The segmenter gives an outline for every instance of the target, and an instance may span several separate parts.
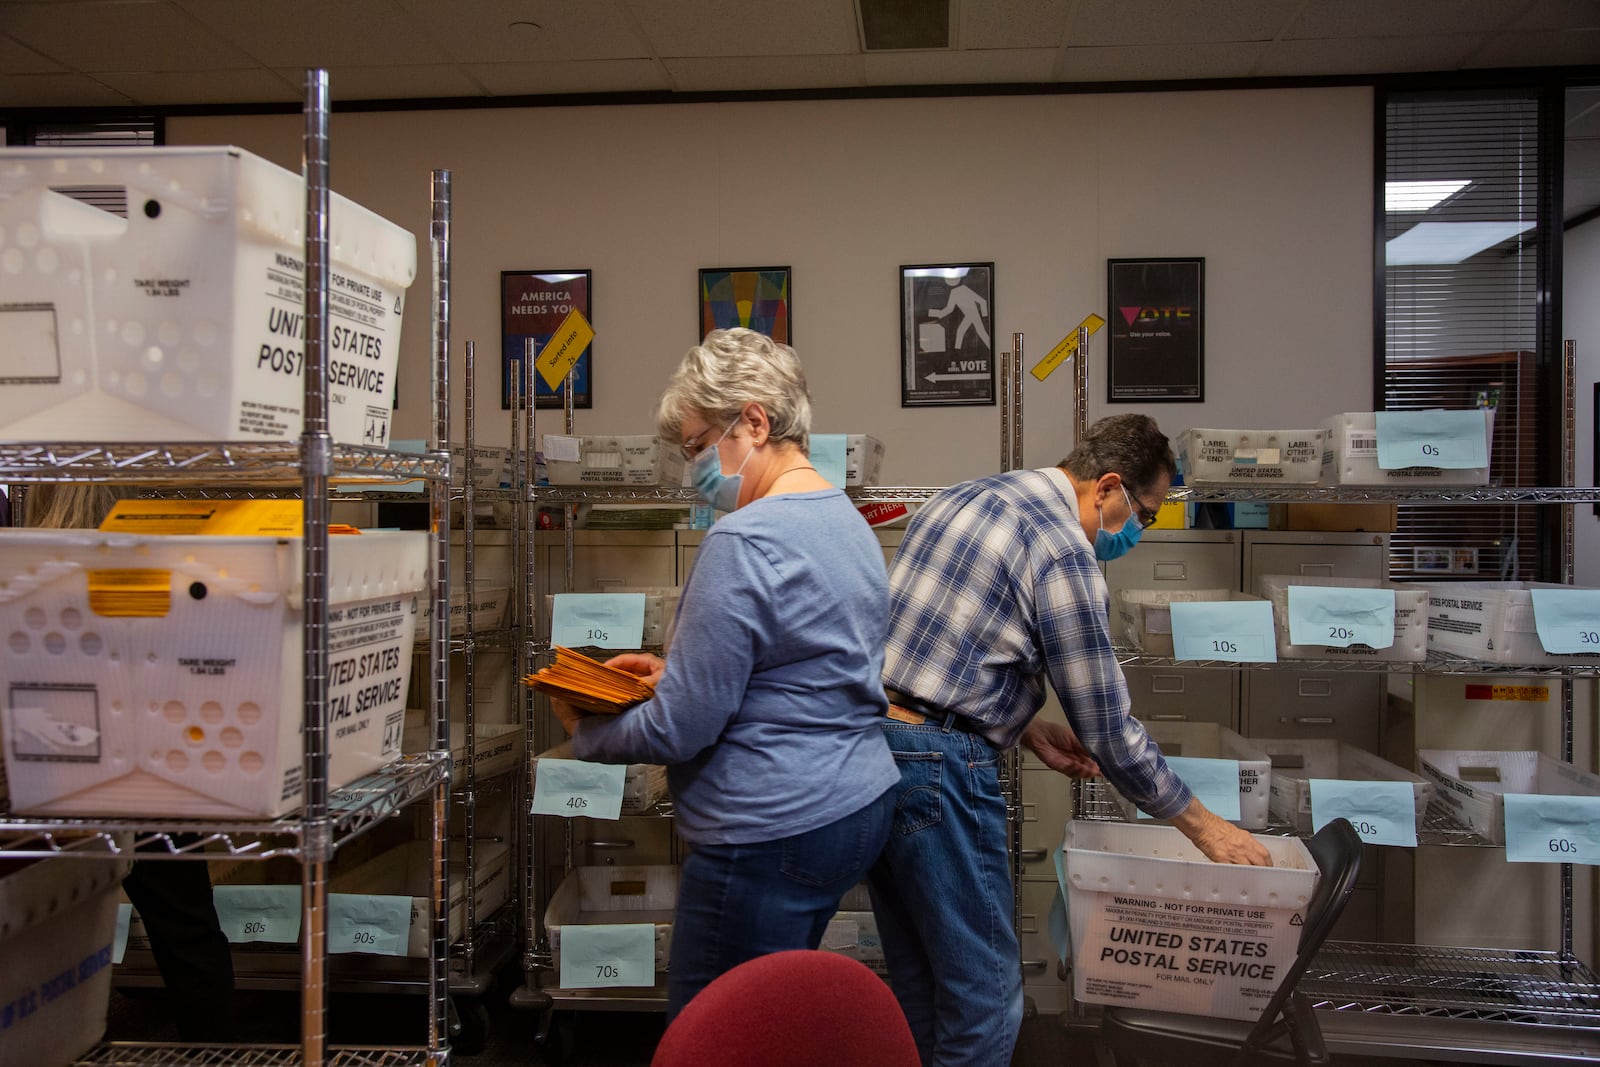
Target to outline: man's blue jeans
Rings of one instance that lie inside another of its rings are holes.
[[[1020,1027],[1023,1005],[1019,947],[1013,924],[1013,890],[1007,854],[1006,803],[999,784],[997,751],[983,738],[936,724],[910,725],[888,720],[884,725],[886,738],[902,773],[892,830],[883,856],[868,878],[892,984],[909,1023],[924,1065],[1009,1065]]]
[[[672,1018],[713,979],[746,960],[788,949],[816,949],[845,892],[862,881],[881,853],[893,817],[895,790],[891,788],[859,810],[821,828],[778,840],[748,844],[696,846],[682,865],[668,976],[668,1019]]]

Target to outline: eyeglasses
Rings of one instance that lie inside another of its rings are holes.
[[[1156,521],[1158,510],[1147,507],[1135,497],[1131,493],[1124,484],[1123,489],[1131,511],[1141,530],[1149,527]]]
[[[691,461],[706,448],[707,444],[703,439],[716,430],[716,426],[709,426],[680,445],[680,452],[686,460]],[[724,438],[738,421],[737,416],[722,433]]]

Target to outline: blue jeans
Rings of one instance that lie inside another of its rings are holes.
[[[936,724],[912,725],[886,720],[884,733],[902,774],[889,842],[868,880],[893,988],[909,1023],[925,1066],[1009,1065],[1020,1027],[1023,1007],[1020,950],[1013,924],[1014,897],[1007,853],[1006,803],[999,784],[997,751],[983,738]]]
[[[763,955],[790,949],[816,949],[845,892],[861,882],[882,851],[893,818],[895,789],[890,789],[857,811],[823,827],[779,840],[735,845],[697,845],[682,864],[668,975],[668,1019],[673,1018],[706,984],[738,964]]]

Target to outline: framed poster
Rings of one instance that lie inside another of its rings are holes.
[[[540,352],[575,306],[592,325],[592,270],[555,271],[501,271],[502,322],[502,410],[511,408],[516,385],[521,379],[521,366],[528,338],[534,338]],[[533,372],[536,408],[563,408],[565,388],[573,386],[575,408],[592,408],[592,364],[594,347],[592,343],[579,359],[568,379],[557,390],[551,390],[537,371]]]
[[[704,268],[699,271],[698,299],[699,331],[697,336],[702,339],[713,329],[744,327],[760,332],[781,343],[792,345],[792,270],[786,266],[740,268]]]
[[[992,405],[996,403],[996,364],[993,341],[994,307],[994,263],[901,265],[900,269],[900,305],[902,353],[902,407],[969,405]]]
[[[1107,364],[1108,402],[1203,401],[1203,258],[1168,259],[1108,259],[1109,335]]]

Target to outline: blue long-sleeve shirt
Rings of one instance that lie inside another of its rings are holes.
[[[723,518],[706,534],[681,597],[671,651],[653,699],[616,717],[589,717],[574,732],[574,753],[580,759],[612,763],[666,763],[680,834],[691,843],[738,844],[782,838],[826,825],[867,805],[900,779],[879,726],[887,706],[881,680],[888,611],[887,581],[880,545],[843,491],[834,489],[761,498]]]
[[[1015,743],[1043,703],[1046,679],[1053,685],[1073,729],[1113,785],[1151,816],[1168,819],[1185,809],[1192,795],[1130,712],[1130,699],[1109,633],[1109,595],[1092,548],[1080,524],[1073,485],[1059,468],[1009,472],[944,489],[916,514],[895,557],[891,575],[892,624],[886,650],[885,684],[930,704],[959,713],[1002,749]]]

